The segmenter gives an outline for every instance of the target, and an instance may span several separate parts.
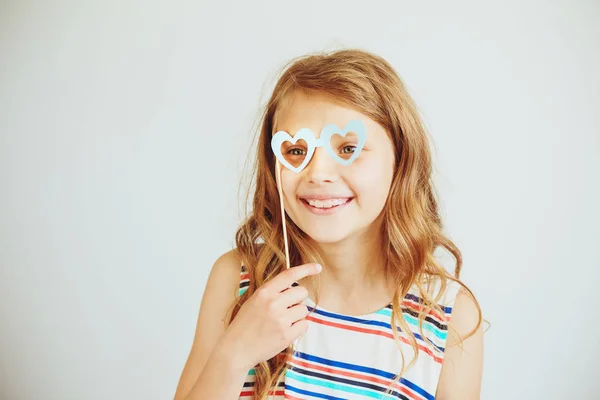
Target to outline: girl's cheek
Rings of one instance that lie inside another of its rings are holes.
[[[289,173],[282,172],[281,181],[281,186],[285,196],[286,197],[292,200],[295,195],[298,182],[298,176],[294,173],[292,171],[288,171]]]

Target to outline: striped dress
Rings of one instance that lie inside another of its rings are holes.
[[[385,393],[389,385],[402,368],[402,358],[398,345],[394,340],[391,325],[392,304],[375,312],[359,316],[350,316],[328,311],[317,305],[308,297],[304,302],[312,313],[307,318],[309,322],[308,331],[294,342],[295,353],[289,363],[289,367],[270,399],[357,399],[400,399],[411,400],[434,399],[442,364],[449,322],[455,297],[460,287],[456,282],[449,281],[439,303],[445,315],[430,311],[423,323],[423,333],[431,342],[424,340],[418,328],[419,293],[416,287],[411,288],[402,303],[403,317],[417,339],[418,349],[418,360],[405,372],[399,382],[393,384],[391,394]],[[250,369],[239,399],[248,400],[253,399],[254,369]],[[400,336],[400,347],[408,364],[414,355],[413,347],[398,325]],[[239,294],[245,293],[249,285],[249,275],[242,265]],[[431,294],[435,295],[439,289],[438,281]]]

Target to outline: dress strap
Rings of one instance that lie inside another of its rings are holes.
[[[245,291],[246,292],[250,284],[249,274],[247,270],[244,265],[241,266],[240,275],[240,279],[238,297],[242,295]]]

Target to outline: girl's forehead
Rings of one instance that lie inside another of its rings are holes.
[[[316,138],[320,138],[320,132],[325,125],[335,124],[342,129],[349,121],[360,120],[365,128],[367,142],[371,145],[392,146],[390,135],[384,127],[359,111],[327,94],[319,93],[305,94],[297,90],[291,97],[285,100],[280,108],[276,110],[273,122],[274,123],[272,135],[279,131],[284,131],[293,136],[302,129],[307,128],[313,132]]]
[[[303,128],[309,128],[318,136],[320,131],[324,126],[334,123],[340,126],[344,126],[349,120],[359,119],[366,125],[370,119],[363,114],[335,100],[332,96],[320,93],[315,93],[307,94],[296,91],[276,113],[275,124],[273,133],[277,131],[283,130],[292,135],[299,130]]]

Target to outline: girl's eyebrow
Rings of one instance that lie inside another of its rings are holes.
[[[274,129],[273,135],[278,132],[280,131],[284,131],[288,133],[290,136],[294,137],[295,135],[301,128],[298,129],[294,131],[290,131],[289,129],[281,128],[276,128],[278,129]]]

